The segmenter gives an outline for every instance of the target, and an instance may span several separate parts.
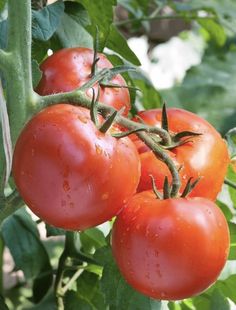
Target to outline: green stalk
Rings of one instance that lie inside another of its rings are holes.
[[[167,165],[172,175],[172,182],[171,197],[175,197],[177,195],[180,188],[181,184],[178,171],[174,163],[166,151],[165,151],[156,143],[155,143],[151,137],[146,134],[149,132],[154,132],[160,135],[166,143],[170,143],[170,137],[167,131],[160,128],[148,126],[135,122],[131,121],[131,120],[121,116],[122,115],[117,115],[116,122],[121,125],[130,130],[133,130],[146,127],[146,132],[138,132],[136,133],[140,138],[149,148],[153,150],[154,154]],[[45,107],[52,104],[63,102],[70,102],[89,109],[91,108],[92,102],[90,98],[83,92],[79,90],[76,90],[71,92],[65,93],[56,94],[42,97],[38,96],[37,98],[38,102],[38,106]],[[100,103],[97,104],[98,109],[104,116],[113,114],[116,111],[113,107]]]
[[[7,101],[8,109],[11,131],[12,141],[14,145],[19,134],[26,121],[33,104],[33,94],[31,63],[31,0],[18,1],[14,0],[8,0],[8,23],[9,27],[8,34],[8,42],[6,51],[8,55],[7,73],[4,69],[4,75],[7,82]],[[6,53],[2,53],[6,57]]]

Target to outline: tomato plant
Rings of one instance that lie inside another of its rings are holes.
[[[82,86],[91,79],[92,66],[94,61],[94,51],[91,49],[78,47],[76,48],[68,48],[60,50],[56,52],[45,60],[43,62],[40,67],[43,75],[36,90],[40,95],[47,95],[55,93],[66,92],[71,91]],[[130,100],[128,88],[117,88],[100,86],[100,92],[98,100],[112,106],[117,109],[125,108],[124,115],[127,115],[130,109]],[[109,68],[113,67],[104,54],[98,53],[97,69]],[[120,74],[113,76],[109,83],[120,86],[126,86],[126,82]],[[98,85],[94,85],[94,88],[97,94]],[[91,89],[88,90],[88,95],[91,95]]]
[[[89,110],[67,104],[61,104],[46,108],[30,120],[22,132],[16,144],[13,162],[13,171],[15,182],[22,197],[34,213],[47,222],[57,227],[74,230],[82,230],[102,223],[110,219],[120,211],[124,204],[135,192],[139,178],[139,160],[137,152],[129,138],[115,139],[108,133],[100,132],[90,118]],[[125,178],[125,188],[122,182]]]
[[[112,247],[114,256],[121,272],[129,284],[142,293],[154,298],[172,300],[187,298],[200,293],[210,285],[215,282],[227,259],[229,247],[229,233],[227,223],[221,210],[211,201],[204,198],[175,198],[163,200],[158,200],[151,191],[136,194],[117,217],[112,234]]]
[[[234,36],[236,4],[229,0],[226,4],[220,0],[210,1],[170,1],[50,0],[0,0],[0,224],[0,309],[37,309],[158,310],[163,308],[171,310],[233,310],[236,303],[235,251],[236,221],[236,176],[233,166],[236,154],[235,103],[235,65],[236,53]],[[231,128],[226,135],[231,161],[224,183],[223,191],[216,197],[219,208],[204,198],[179,198],[188,179],[192,177],[190,185],[200,176],[200,182],[191,194],[214,199],[221,186],[229,159],[225,145],[219,134],[196,114],[203,115],[223,134]],[[133,115],[143,109],[157,109],[163,101],[193,111],[196,115],[176,109],[169,109],[169,132],[165,125],[160,128],[160,113],[154,110],[139,113],[147,125],[127,117],[128,112]],[[149,173],[153,174],[159,191],[153,186],[156,195],[165,200],[156,199],[152,192],[135,193],[140,177],[140,157],[142,162],[142,182],[150,188]],[[160,81],[166,82],[169,72],[178,83],[169,89],[159,89]],[[183,130],[198,132],[200,136],[187,136],[190,141],[182,145],[186,137],[175,138]],[[185,69],[181,76],[176,75],[176,62]],[[183,35],[178,36],[178,29],[185,30],[186,21],[192,21]],[[229,237],[227,226],[220,209],[224,212],[229,227],[231,243],[228,248]],[[132,133],[139,137],[135,139],[136,147],[127,137]],[[172,300],[190,297],[176,302],[163,302],[159,299]],[[186,48],[186,54],[178,51],[180,46]],[[164,176],[169,177],[169,185],[166,180],[162,191]],[[136,55],[135,47],[137,40],[139,60]],[[135,33],[141,37],[129,40]],[[229,249],[228,261],[223,269]],[[40,216],[35,218],[31,210]],[[137,68],[142,63],[142,71]]]
[[[176,165],[180,170],[180,175],[183,189],[190,177],[194,179],[200,178],[199,182],[190,194],[190,197],[198,196],[215,200],[217,195],[221,189],[229,162],[229,157],[227,147],[225,142],[217,131],[206,121],[197,115],[183,109],[169,108],[167,112],[170,133],[175,134],[185,131],[195,132],[202,135],[189,138],[189,142],[183,144],[168,151],[169,154],[174,161]],[[138,188],[138,192],[152,188],[150,174],[154,177],[158,188],[162,188],[165,175],[171,180],[171,175],[166,166],[159,160],[155,156],[143,143],[136,138],[134,140],[139,151],[141,162],[141,178]],[[161,127],[162,109],[153,109],[137,113],[146,124],[157,126]]]

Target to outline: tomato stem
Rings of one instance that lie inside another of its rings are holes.
[[[226,178],[225,177],[224,184],[225,184],[231,187],[236,190],[236,183],[235,183],[232,181]]]

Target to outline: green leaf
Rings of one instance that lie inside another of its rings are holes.
[[[236,174],[232,166],[230,165],[229,165],[227,173],[227,179],[232,182],[236,184]],[[228,186],[228,188],[229,194],[235,208],[236,208],[236,190],[230,186]]]
[[[90,272],[84,271],[77,281],[77,288],[76,292],[74,291],[70,291],[66,294],[65,301],[65,309],[71,310],[75,310],[79,309],[84,310],[102,310],[106,309],[105,300],[104,302],[104,297],[100,289],[100,281],[98,276]]]
[[[6,0],[0,0],[0,12],[4,9],[6,2]]]
[[[215,288],[213,292],[211,298],[210,310],[230,310],[230,306],[228,301],[225,296],[221,293],[219,289]]]
[[[9,310],[8,306],[6,304],[3,297],[0,295],[0,309],[3,310]]]
[[[151,81],[149,79],[145,74],[140,71],[137,73],[132,73],[131,76],[133,79],[135,86],[139,88],[141,90],[141,94],[139,91],[137,94],[138,100],[140,107],[138,107],[138,110],[148,109],[157,108],[161,107],[162,100],[160,94],[155,88]]]
[[[230,209],[228,205],[227,205],[221,201],[217,200],[217,204],[223,212],[225,216],[225,218],[229,221],[233,218],[233,214],[231,209]]]
[[[39,70],[39,65],[37,61],[33,59],[32,62],[32,73],[33,85],[34,89],[38,84],[42,76],[42,73],[40,69]]]
[[[236,157],[236,127],[231,129],[226,133],[225,137],[227,141],[229,150],[230,152],[231,158],[232,158]]]
[[[227,280],[221,281],[222,280],[217,281],[216,286],[219,291],[220,289],[221,294],[225,297],[229,298],[230,299],[235,303],[236,303],[236,289],[235,291],[236,283],[236,275],[231,275],[231,276],[226,279]]]
[[[94,250],[102,247],[106,245],[106,242],[105,237],[101,231],[97,228],[90,228],[92,229],[88,229],[80,233],[80,238],[83,250],[86,253],[90,253],[94,251]]]
[[[84,28],[89,22],[87,14],[83,6],[79,4],[74,2],[66,1],[65,4],[65,12],[62,17],[59,27],[58,27],[55,35],[55,39],[59,41],[59,45],[63,48],[70,47],[78,47],[76,46],[84,47],[93,48],[93,40],[90,34]]]
[[[139,60],[132,50],[129,47],[127,43],[127,41],[123,36],[117,29],[115,26],[111,25],[110,30],[110,31],[106,46],[110,49],[122,56],[125,59],[133,64],[137,66],[141,65],[140,61]]]
[[[228,222],[230,233],[230,251],[228,259],[232,260],[236,260],[236,224],[230,222],[229,224]]]
[[[54,3],[45,7],[41,10],[32,12],[32,34],[33,38],[38,40],[45,41],[46,41],[51,38],[51,37],[58,27],[60,23],[60,21],[64,11],[64,5],[63,1],[58,1]]]
[[[112,257],[111,251],[110,247],[106,247],[100,249],[96,252],[95,257],[99,262],[104,264],[104,268],[101,283],[102,290],[105,296],[106,303],[108,303],[113,310],[156,310],[161,309],[161,302],[149,298],[135,291],[132,287],[128,285],[120,273]]]
[[[51,285],[52,277],[52,269],[50,263],[49,258],[44,246],[40,240],[38,231],[36,225],[29,214],[24,209],[20,209],[14,214],[6,219],[3,224],[2,229],[2,233],[5,243],[9,249],[14,260],[17,269],[21,269],[24,273],[26,279],[44,279],[44,286],[42,289],[43,291],[39,292],[34,298],[38,300],[41,299]]]
[[[198,114],[213,124],[216,129],[223,133],[236,126],[236,111],[235,107],[236,97],[235,89],[236,81],[236,50],[232,50],[224,53],[220,58],[215,54],[206,55],[200,65],[190,70],[187,74],[182,84],[171,89],[159,91],[169,106],[180,107],[191,111]]]
[[[226,35],[224,28],[218,23],[211,19],[198,19],[197,22],[208,32],[210,36],[219,46],[223,46],[225,43],[227,38]]]
[[[116,0],[98,0],[94,1],[86,0],[76,0],[76,2],[80,3],[85,7],[88,12],[90,18],[91,24],[93,28],[89,30],[93,32],[93,36],[95,39],[95,26],[97,26],[99,30],[99,51],[103,52],[103,50],[106,45],[107,39],[109,35],[110,31],[110,27],[113,22],[113,6],[116,5]]]
[[[66,235],[65,234],[65,230],[58,228],[52,226],[48,224],[45,224],[46,227],[47,237],[56,236]]]

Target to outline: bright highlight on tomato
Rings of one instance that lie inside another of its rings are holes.
[[[204,198],[175,198],[163,200],[156,199],[155,195],[150,191],[145,191],[134,196],[118,216],[113,227],[112,240],[112,248],[115,259],[122,274],[129,284],[138,291],[153,298],[165,300],[175,300],[187,298],[200,293],[215,282],[227,259],[229,248],[229,233],[227,223],[221,210],[211,201]]]
[[[129,138],[115,139],[108,133],[101,133],[90,119],[89,110],[67,104],[61,104],[46,108],[32,118],[23,130],[17,142],[14,153],[13,166],[14,178],[18,189],[22,197],[31,210],[42,219],[48,223],[61,228],[72,230],[82,230],[102,223],[110,219],[118,213],[130,197],[135,193],[140,174],[140,164],[137,150]]]
[[[43,75],[36,90],[40,95],[47,95],[55,93],[66,92],[74,90],[82,86],[91,79],[91,71],[94,55],[94,51],[88,48],[75,47],[77,48],[66,48],[56,52],[45,60],[40,67]],[[126,108],[122,114],[127,115],[130,109],[130,98],[128,88],[110,88],[101,86],[100,89],[99,101],[111,106],[120,111],[122,107]],[[97,64],[98,71],[105,68],[112,68],[112,65],[105,55],[98,53],[99,60]],[[126,83],[122,76],[118,74],[108,82],[122,86],[126,86]],[[91,89],[86,92],[91,98],[92,96]],[[98,85],[92,86],[97,94]]]
[[[217,195],[220,191],[226,174],[227,167],[229,163],[229,156],[226,144],[217,131],[208,122],[197,115],[182,109],[172,108],[168,108],[167,113],[170,132],[174,134],[184,131],[189,131],[197,133],[201,133],[201,135],[190,138],[191,141],[183,145],[176,147],[168,152],[178,168],[180,168],[180,176],[182,184],[182,191],[185,186],[190,176],[195,180],[200,177],[200,181],[190,194],[189,197],[204,197],[215,201]],[[154,154],[136,137],[134,141],[140,154],[141,164],[141,177],[138,189],[139,192],[150,189],[152,189],[150,175],[153,175],[158,189],[162,189],[165,176],[171,180],[171,175],[166,165],[156,158]],[[161,109],[154,109],[137,113],[145,123],[154,126],[161,127]]]

